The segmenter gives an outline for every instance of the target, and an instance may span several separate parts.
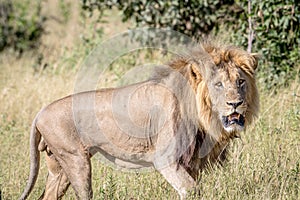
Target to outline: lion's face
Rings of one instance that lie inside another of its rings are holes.
[[[246,97],[248,86],[248,80],[247,76],[241,69],[233,67],[223,67],[215,70],[212,79],[208,85],[208,89],[210,95],[212,110],[218,114],[222,124],[225,130],[229,132],[236,131],[243,131],[245,124],[245,120],[247,108],[247,101]]]
[[[212,46],[207,46],[202,50],[192,52],[192,57],[188,59],[179,59],[173,62],[171,67],[177,70],[181,69],[188,80],[196,96],[197,116],[199,120],[199,126],[211,132],[210,134],[218,133],[223,129],[229,133],[240,132],[247,126],[252,123],[257,116],[259,108],[259,101],[255,78],[255,73],[258,62],[258,55],[244,51],[234,47],[216,48]],[[185,66],[186,72],[184,73],[183,66]],[[194,109],[191,109],[191,114]]]

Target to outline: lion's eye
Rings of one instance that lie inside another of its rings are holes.
[[[216,87],[221,88],[223,86],[222,82],[217,82],[215,85]]]
[[[239,86],[240,86],[244,85],[245,81],[244,79],[239,79],[238,82]]]

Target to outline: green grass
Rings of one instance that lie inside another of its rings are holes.
[[[189,199],[299,199],[300,184],[300,81],[296,80],[287,88],[277,88],[276,92],[260,90],[261,107],[260,116],[255,125],[242,134],[242,139],[237,139],[231,144],[229,161],[221,168],[215,168],[203,172],[199,184],[201,195]],[[59,98],[72,93],[77,71],[84,57],[88,53],[89,45],[76,44],[69,45],[65,48],[58,45],[59,41],[55,38],[49,42],[49,37],[46,42],[52,43],[55,51],[50,48],[44,51],[45,57],[48,67],[44,70],[37,70],[36,59],[33,55],[24,55],[21,59],[17,59],[8,53],[0,54],[0,140],[1,144],[0,153],[0,188],[3,200],[12,199],[18,199],[24,188],[29,174],[29,134],[31,123],[35,115],[42,107]],[[163,178],[158,172],[121,172],[101,164],[98,160],[94,158],[92,164],[94,199],[178,199],[177,193]],[[154,59],[141,54],[133,54],[125,56],[115,63],[113,68],[107,72],[107,79],[100,81],[99,86],[111,86],[116,84],[116,80],[132,65],[138,65],[149,62]],[[44,158],[42,156],[38,180],[29,199],[37,199],[43,191],[47,174]],[[64,199],[75,199],[74,191],[70,187]],[[156,53],[153,57],[158,60],[165,60]],[[108,27],[108,33],[114,32],[113,25]],[[113,18],[114,24],[117,19]]]

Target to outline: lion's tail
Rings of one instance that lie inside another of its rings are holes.
[[[41,139],[41,135],[38,131],[36,127],[37,117],[33,121],[30,134],[30,173],[28,181],[25,189],[24,190],[24,191],[19,199],[20,200],[25,200],[29,195],[33,188],[38,176],[40,161],[40,153],[38,149],[38,146]]]

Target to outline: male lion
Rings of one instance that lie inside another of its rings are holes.
[[[178,192],[181,199],[185,199],[188,191],[195,187],[200,170],[212,163],[220,162],[225,160],[228,143],[250,124],[257,115],[259,106],[258,93],[255,81],[255,70],[257,66],[256,56],[233,46],[220,46],[209,44],[203,44],[197,49],[193,49],[190,54],[178,57],[165,66],[158,67],[153,76],[147,81],[118,88],[104,89],[71,95],[56,101],[40,111],[33,123],[30,138],[30,152],[31,160],[29,181],[20,199],[26,199],[33,188],[38,175],[40,155],[40,151],[46,151],[46,157],[48,172],[46,187],[40,199],[61,199],[71,183],[78,199],[91,199],[92,195],[90,158],[98,152],[112,162],[123,167],[132,168],[147,167],[152,166],[161,173],[164,177]]]

